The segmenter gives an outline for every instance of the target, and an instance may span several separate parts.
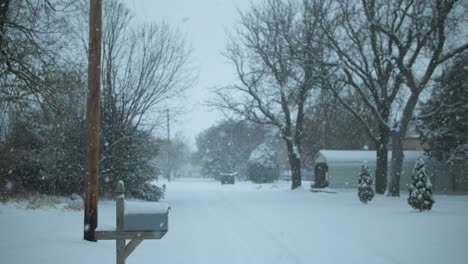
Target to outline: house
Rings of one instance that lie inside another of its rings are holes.
[[[356,186],[363,162],[366,161],[372,174],[375,174],[376,162],[376,151],[368,150],[320,150],[315,157],[315,166],[324,166],[325,163],[328,168],[328,183],[331,188],[355,188]],[[402,176],[400,180],[400,185],[401,189],[407,189],[407,186],[410,182],[413,168],[418,157],[423,155],[424,151],[413,151],[408,150],[404,151],[405,157]],[[391,150],[388,155],[389,159],[389,169],[390,165]]]
[[[428,147],[427,144],[422,143],[421,137],[418,131],[417,130],[416,124],[414,121],[410,121],[410,122],[407,129],[405,137],[402,142],[404,151],[405,150],[423,150]]]

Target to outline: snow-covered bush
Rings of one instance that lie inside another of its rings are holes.
[[[417,162],[413,171],[411,184],[409,187],[409,193],[408,202],[413,208],[421,211],[426,210],[430,210],[434,202],[432,198],[432,185],[426,171],[425,164],[422,158],[419,158]]]
[[[358,185],[358,196],[361,202],[366,203],[372,200],[374,196],[373,182],[371,177],[367,163],[368,162],[364,162],[362,166],[361,172],[359,176]]]
[[[164,197],[164,189],[157,186],[148,182],[145,183],[140,185],[141,186],[130,191],[129,196],[132,198],[140,199],[148,201],[158,201],[162,198]]]
[[[64,205],[63,209],[68,210],[76,211],[80,211],[84,209],[84,204],[83,200],[70,200]]]
[[[258,183],[269,183],[274,181],[279,178],[279,168],[276,156],[270,148],[265,144],[261,144],[255,149],[251,153],[248,161],[247,168],[248,179],[253,182]]]
[[[43,208],[55,208],[62,202],[60,197],[47,195],[39,194],[32,194],[26,198],[26,209],[30,209],[33,210]]]

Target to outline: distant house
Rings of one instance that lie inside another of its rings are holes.
[[[372,173],[375,173],[376,163],[376,151],[362,150],[320,150],[315,157],[315,166],[319,166],[324,163],[327,164],[328,170],[328,182],[330,187],[335,188],[355,188],[362,165],[364,161],[367,161],[369,167]],[[400,182],[401,189],[406,189],[407,184],[410,182],[412,172],[416,159],[425,153],[422,151],[404,151],[405,155],[405,160],[403,166],[403,173]],[[391,152],[389,152],[389,157],[391,157]]]
[[[420,135],[417,130],[416,125],[414,121],[410,121],[410,122],[407,129],[405,137],[403,140],[403,149],[406,150],[424,150],[425,147],[427,147],[424,143],[423,145]]]
[[[328,183],[331,188],[355,188],[363,161],[367,162],[375,181],[376,155],[376,151],[360,150],[320,150],[315,157],[314,162],[315,166],[328,167],[328,173],[327,177]],[[400,190],[407,190],[410,182],[413,169],[418,156],[422,156],[426,163],[428,172],[435,191],[441,192],[454,191],[468,191],[468,173],[457,167],[451,167],[444,163],[436,161],[424,155],[424,151],[404,150],[405,157],[403,165],[403,172],[400,181]],[[391,170],[390,165],[391,150],[388,154],[389,160],[389,174]]]

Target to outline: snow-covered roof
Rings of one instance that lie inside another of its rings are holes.
[[[362,164],[363,161],[366,161],[371,164],[376,162],[376,151],[370,150],[320,150],[315,157],[315,163],[325,162],[326,163],[358,163]],[[424,155],[424,151],[404,150],[405,162],[415,162],[419,156]],[[391,156],[392,152],[390,150],[388,153],[389,163]]]

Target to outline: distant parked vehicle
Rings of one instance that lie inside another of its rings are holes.
[[[220,175],[221,183],[224,184],[233,184],[235,183],[235,179],[238,174],[237,172],[234,172],[230,173],[221,173]]]

